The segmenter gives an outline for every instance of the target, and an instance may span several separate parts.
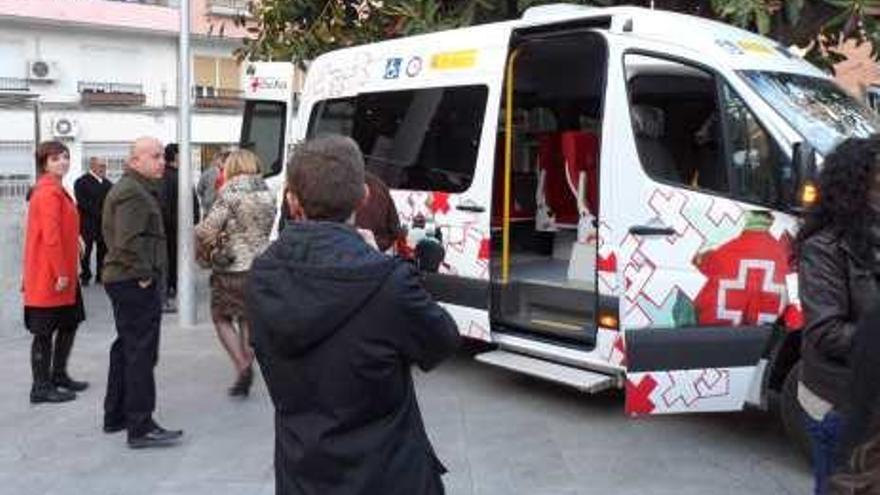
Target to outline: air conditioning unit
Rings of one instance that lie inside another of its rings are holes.
[[[49,82],[57,79],[58,68],[56,63],[54,62],[43,60],[32,60],[28,62],[27,70],[28,80],[35,81]]]
[[[52,121],[52,132],[54,136],[59,139],[73,139],[79,134],[79,127],[77,121],[66,117],[60,117],[62,118],[57,118]]]

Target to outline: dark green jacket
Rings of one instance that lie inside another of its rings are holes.
[[[112,188],[106,198],[103,209],[102,230],[107,248],[101,282],[108,283],[134,279],[152,279],[156,281],[164,280],[164,274],[167,269],[167,254],[166,239],[159,199],[161,188],[161,181],[150,180],[131,170],[127,170],[123,176]]]

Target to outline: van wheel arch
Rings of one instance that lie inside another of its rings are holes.
[[[769,372],[765,380],[765,396],[769,396],[787,437],[793,445],[807,460],[811,460],[810,442],[803,419],[803,412],[797,398],[797,385],[801,363],[801,349],[802,331],[789,332],[783,327],[778,327],[778,331],[784,332],[781,337],[770,353],[768,366]]]

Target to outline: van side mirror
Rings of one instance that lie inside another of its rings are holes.
[[[793,144],[792,151],[792,165],[794,184],[796,195],[793,202],[794,210],[800,213],[804,211],[816,201],[817,197],[816,181],[818,173],[816,151],[807,141],[801,141]]]
[[[793,168],[799,183],[801,183],[805,180],[815,178],[817,170],[816,157],[815,149],[808,142],[802,141],[793,144],[792,155]]]

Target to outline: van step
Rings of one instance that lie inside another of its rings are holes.
[[[591,317],[594,309],[595,297],[593,292],[582,288],[566,286],[543,282],[521,281],[520,286],[520,304],[524,307],[537,307],[558,312],[563,312]]]
[[[595,294],[591,291],[580,288],[562,286],[547,282],[514,281],[506,285],[498,284],[493,285],[493,301],[501,301],[496,312],[504,315],[527,314],[536,310],[545,313],[550,313],[585,322],[593,318],[595,303]]]
[[[589,393],[596,393],[611,388],[614,384],[614,378],[608,375],[559,364],[523,355],[502,350],[496,350],[477,355],[476,360],[484,363],[573,387],[581,391]]]
[[[532,308],[526,313],[502,315],[494,320],[498,325],[518,331],[530,332],[566,340],[586,348],[591,348],[595,345],[596,337],[596,329],[594,321],[590,318],[581,315],[561,314],[542,310],[538,308]]]

